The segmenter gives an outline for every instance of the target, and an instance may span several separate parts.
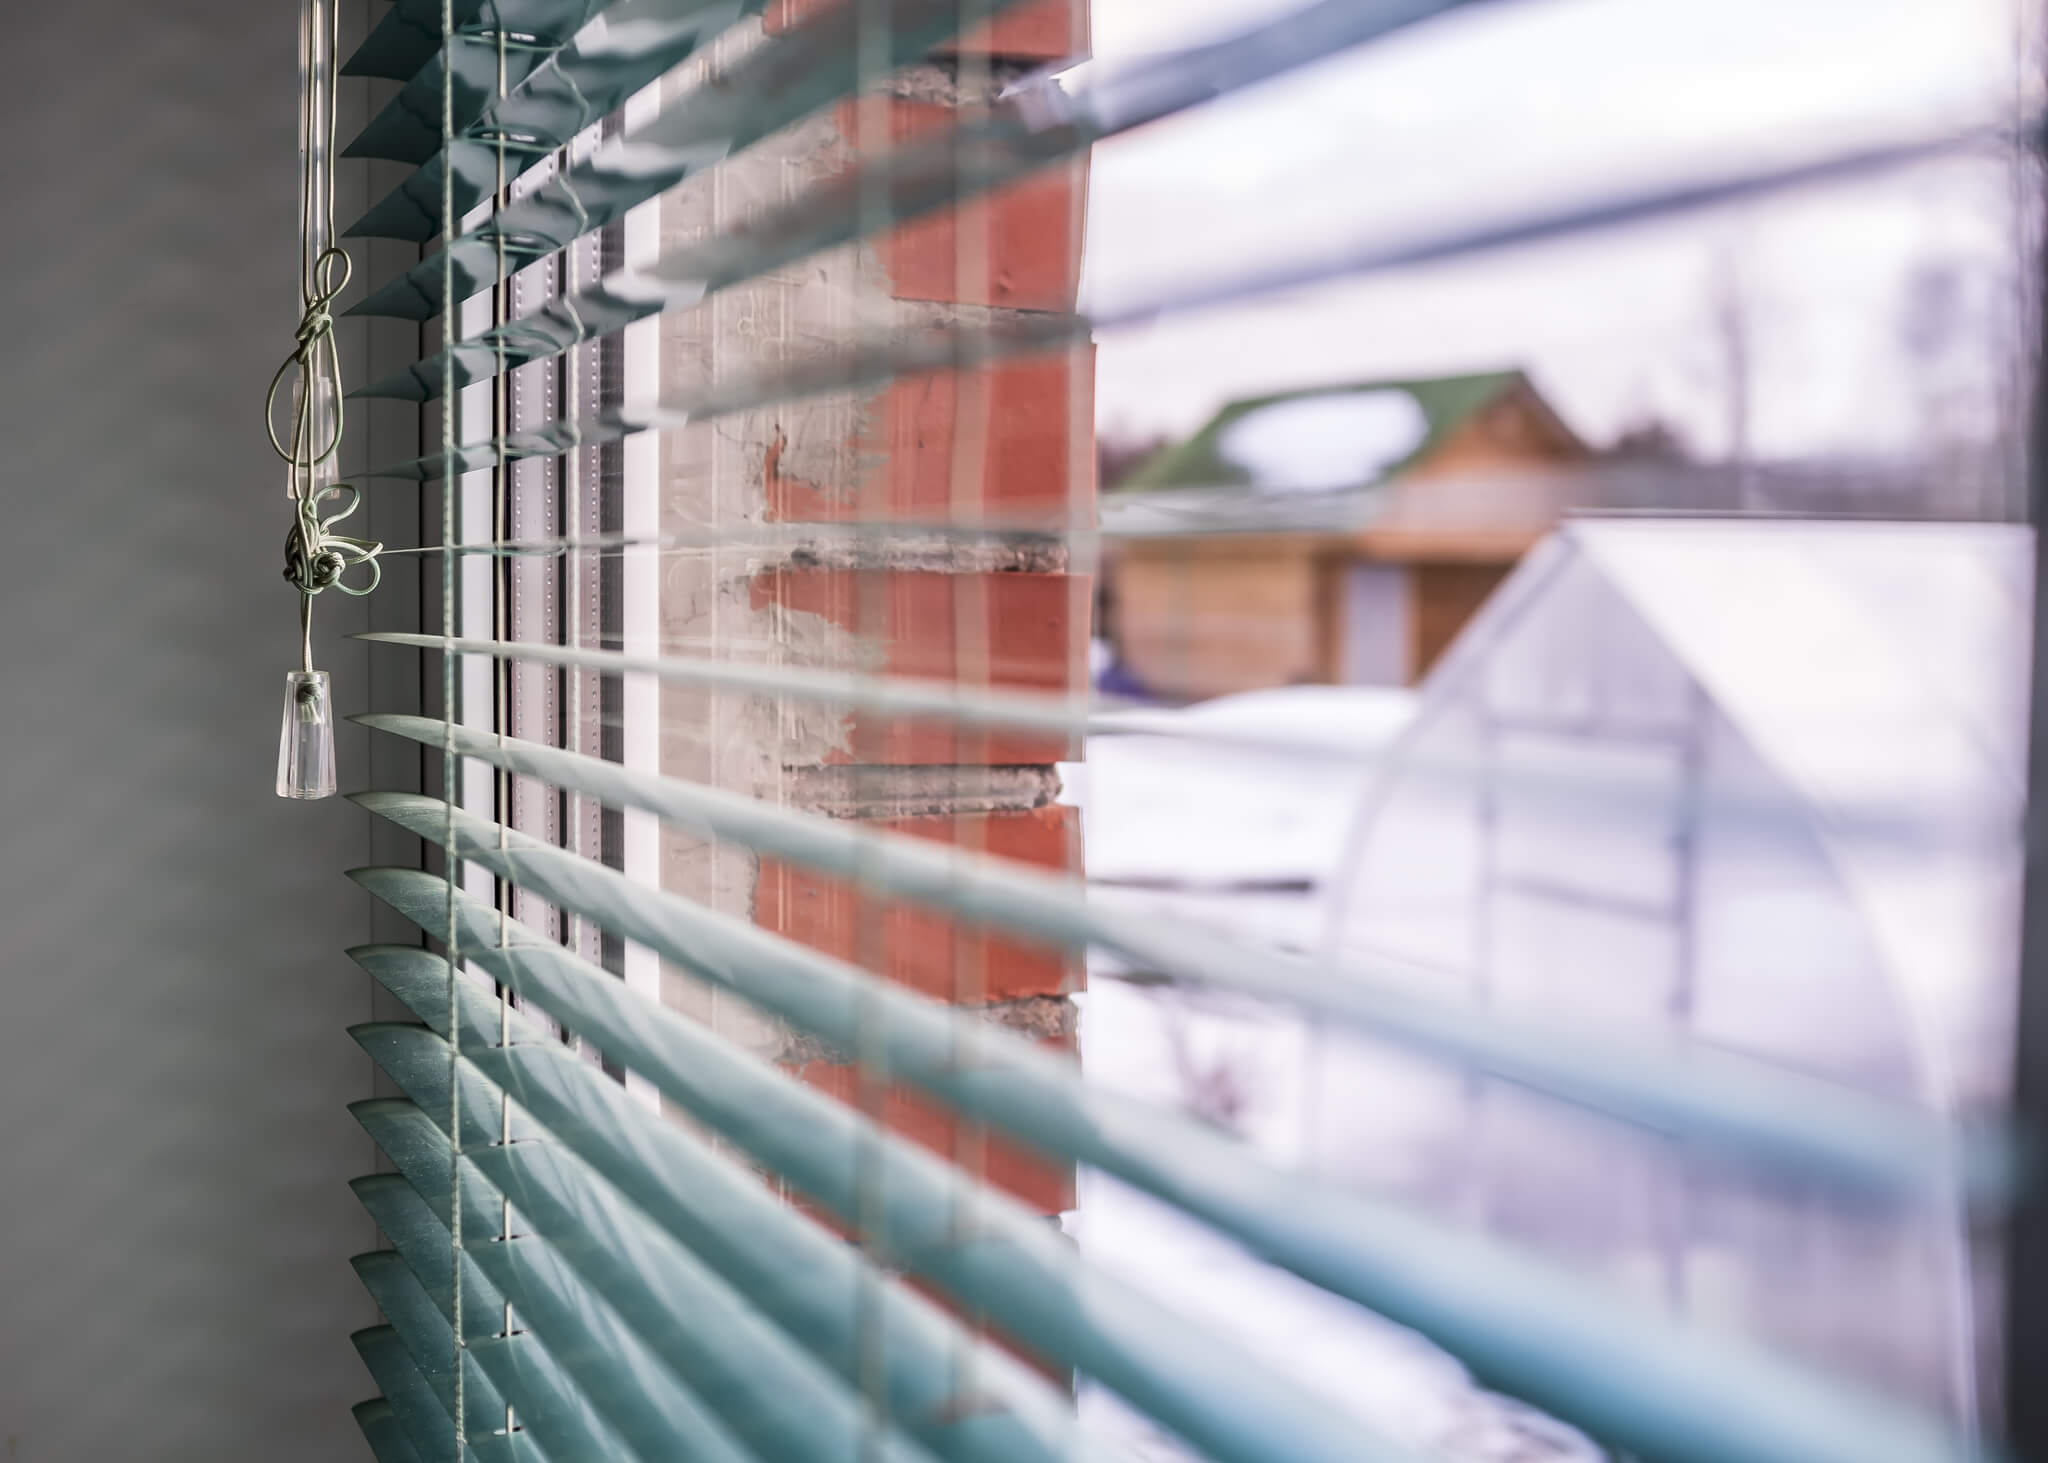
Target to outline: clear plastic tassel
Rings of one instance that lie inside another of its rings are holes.
[[[328,672],[301,670],[287,674],[280,740],[276,790],[280,797],[311,800],[333,796],[337,790],[331,690]]]

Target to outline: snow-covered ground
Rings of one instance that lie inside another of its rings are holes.
[[[1297,686],[1231,696],[1177,710],[1132,710],[1107,718],[1121,733],[1091,737],[1085,763],[1062,765],[1066,800],[1082,808],[1087,876],[1092,884],[1203,888],[1271,889],[1312,885],[1334,869],[1374,758],[1407,725],[1413,711],[1413,693],[1390,688]],[[1296,903],[1294,917],[1308,917],[1309,904]]]
[[[1081,806],[1091,899],[1281,947],[1311,949],[1321,941],[1322,880],[1336,864],[1374,757],[1408,721],[1407,693],[1355,688],[1302,687],[1235,697],[1179,712],[1131,712],[1126,720],[1154,732],[1091,738],[1086,767],[1066,767],[1068,800]],[[1102,1174],[1084,1173],[1070,1229],[1089,1258],[1276,1364],[1382,1438],[1457,1463],[1547,1463],[1604,1456],[1576,1433],[1474,1385],[1457,1362],[1418,1336],[1268,1266],[1210,1229]],[[1217,1122],[1283,1164],[1301,1163],[1314,1120],[1303,1075],[1314,1066],[1310,1032],[1300,1020],[1259,1004],[1119,983],[1099,957],[1081,1003],[1082,1058],[1092,1081]],[[1145,1463],[1175,1463],[1195,1456],[1098,1387],[1080,1397],[1084,1426]]]

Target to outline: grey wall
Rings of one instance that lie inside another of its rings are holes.
[[[287,805],[271,795],[281,680],[293,654],[295,602],[278,574],[286,517],[279,471],[260,435],[260,394],[295,325],[295,5],[286,0],[73,0],[9,7],[0,176],[0,494],[0,1288],[0,1461],[362,1459],[346,1405],[372,1393],[346,1335],[375,1317],[345,1262],[373,1236],[344,1186],[372,1157],[343,1104],[370,1091],[368,1066],[343,1029],[371,1014],[366,982],[340,952],[369,933],[369,910],[340,871],[366,860],[367,820],[348,804]],[[345,706],[360,702],[360,648],[331,656]]]

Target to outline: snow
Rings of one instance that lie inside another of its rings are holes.
[[[1270,888],[1311,883],[1333,868],[1375,757],[1389,745],[1412,713],[1413,697],[1405,691],[1373,687],[1302,686],[1247,693],[1176,711],[1137,710],[1103,718],[1129,734],[1091,736],[1085,763],[1062,766],[1068,800],[1081,806],[1088,877],[1098,883],[1153,883],[1220,888]]]
[[[1546,1417],[1476,1386],[1458,1363],[1426,1339],[1266,1264],[1210,1229],[1102,1173],[1083,1172],[1077,1210],[1065,1222],[1087,1259],[1269,1362],[1375,1436],[1449,1463],[1593,1463],[1604,1456],[1588,1441]],[[1080,1003],[1082,1059],[1091,1081],[1221,1124],[1279,1164],[1297,1165],[1315,1117],[1304,1075],[1317,1059],[1314,1039],[1303,1021],[1254,1003],[1119,984],[1096,962]],[[1090,897],[1274,945],[1301,946],[1318,933],[1318,900],[1310,893],[1221,895],[1109,889]],[[1196,1456],[1097,1385],[1082,1387],[1079,1411],[1086,1434],[1145,1463],[1191,1463]]]
[[[1415,693],[1299,686],[1173,711],[1124,712],[1068,774],[1069,799],[1081,805],[1091,900],[1270,946],[1386,961],[1429,992],[1648,1039],[1710,1041],[1944,1111],[1973,1112],[2000,1099],[2013,967],[2029,543],[2010,527],[1620,520],[1573,523],[1524,562]],[[1243,1000],[1121,985],[1097,956],[1082,1004],[1081,1051],[1090,1079],[1224,1126],[1271,1159],[1487,1232],[1608,1287],[1971,1423],[1977,1356],[1964,1234],[1940,1204],[1903,1212],[1853,1203],[1820,1186],[1703,1163],[1657,1138]],[[1429,1342],[1280,1274],[1208,1230],[1101,1175],[1085,1174],[1072,1228],[1088,1257],[1260,1353],[1391,1441],[1458,1463],[1600,1457],[1581,1437],[1480,1388]],[[1094,1434],[1159,1463],[1188,1455],[1093,1388],[1081,1412]]]
[[[1294,687],[1231,697],[1183,710],[1124,713],[1113,720],[1145,732],[1091,737],[1086,765],[1065,766],[1066,798],[1083,809],[1091,899],[1272,946],[1306,950],[1321,938],[1325,907],[1313,884],[1333,868],[1374,763],[1413,713],[1409,693],[1372,688]],[[1078,1208],[1065,1222],[1089,1260],[1281,1368],[1376,1437],[1455,1463],[1590,1463],[1603,1455],[1569,1429],[1474,1385],[1458,1363],[1421,1337],[1269,1266],[1218,1234],[1108,1176],[1083,1173]],[[1317,1058],[1312,1032],[1295,1016],[1256,1003],[1119,984],[1107,974],[1114,962],[1096,955],[1089,990],[1080,996],[1082,1060],[1092,1082],[1219,1123],[1280,1164],[1301,1163],[1315,1119],[1305,1076]],[[1080,1416],[1089,1437],[1142,1463],[1186,1463],[1197,1456],[1100,1387],[1088,1383],[1079,1394]]]
[[[1162,1204],[1099,1175],[1084,1187],[1078,1239],[1091,1261],[1172,1302],[1192,1319],[1229,1336],[1256,1356],[1280,1361],[1287,1376],[1358,1422],[1362,1435],[1374,1435],[1425,1455],[1462,1459],[1515,1460],[1592,1459],[1600,1456],[1580,1439],[1545,1418],[1473,1388],[1459,1364],[1417,1336],[1259,1262]],[[1177,1463],[1192,1456],[1149,1422],[1097,1387],[1081,1395],[1082,1427],[1095,1439],[1122,1444],[1134,1457],[1158,1463]]]
[[[1374,482],[1387,469],[1413,454],[1428,435],[1428,421],[1421,407],[1407,390],[1386,389],[1330,393],[1281,401],[1252,410],[1226,427],[1216,441],[1220,455],[1249,472],[1254,487],[1271,491],[1333,491]]]
[[[1160,734],[1215,740],[1236,739],[1269,741],[1278,749],[1313,749],[1345,755],[1372,751],[1405,726],[1414,706],[1414,693],[1402,689],[1372,686],[1297,685],[1226,696],[1170,711],[1144,709],[1115,713],[1104,720],[1121,729],[1154,729]]]

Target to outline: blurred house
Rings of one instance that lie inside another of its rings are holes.
[[[1109,670],[1103,689],[1177,702],[1299,683],[1416,685],[1526,552],[1575,513],[1795,515],[1799,517],[1953,521],[2007,516],[2012,475],[2009,453],[1995,443],[1937,458],[1701,462],[1654,426],[1597,451],[1583,444],[1518,370],[1474,375],[1323,387],[1232,403],[1185,442],[1160,449],[1101,502],[1105,541],[1098,628]]]
[[[1187,441],[1158,452],[1103,504],[1111,540],[1104,564],[1103,629],[1123,674],[1151,693],[1175,701],[1300,682],[1409,685],[1423,674],[1524,552],[1554,525],[1563,507],[1556,469],[1589,458],[1589,451],[1518,370],[1322,387],[1230,403]]]

